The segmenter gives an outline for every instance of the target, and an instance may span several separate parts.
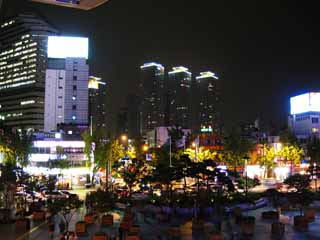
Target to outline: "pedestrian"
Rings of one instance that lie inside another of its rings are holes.
[[[66,227],[64,222],[61,220],[60,224],[59,222],[60,233],[64,233],[65,231],[65,227]]]
[[[50,239],[53,239],[54,236],[55,226],[54,222],[51,221],[49,224],[49,233]]]

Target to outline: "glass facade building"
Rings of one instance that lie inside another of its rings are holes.
[[[210,72],[201,72],[200,75],[196,77],[197,99],[194,100],[196,112],[195,110],[196,121],[196,125],[197,131],[202,130],[202,131],[210,129],[215,132],[218,131],[219,125],[219,102],[218,77],[214,73]]]
[[[140,116],[141,124],[141,130],[142,134],[146,133],[147,131],[152,130],[156,127],[163,126],[164,122],[164,101],[163,97],[164,91],[164,78],[165,76],[164,67],[160,64],[152,62],[150,63],[146,63],[139,68],[141,68],[142,80],[140,84],[140,88],[142,100],[141,109],[141,118]]]
[[[29,14],[21,14],[6,20],[0,24],[0,118],[4,121],[5,125],[12,127],[39,130],[43,130],[44,124],[44,109],[45,87],[45,82],[47,62],[47,40],[49,35],[56,35],[57,31],[46,22],[34,15]]]
[[[173,125],[179,126],[183,128],[190,128],[191,122],[191,109],[190,105],[192,76],[192,74],[189,69],[182,66],[178,67],[174,67],[168,74],[168,78],[166,86],[167,97],[166,98],[166,125],[169,126],[175,126]]]
[[[95,129],[99,129],[99,131],[102,131],[104,137],[107,137],[107,87],[106,82],[102,81],[101,78],[90,76],[89,79],[88,91],[89,93],[89,120],[88,118],[89,125],[93,124],[92,125]]]

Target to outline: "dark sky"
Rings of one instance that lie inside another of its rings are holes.
[[[273,122],[279,126],[285,123],[289,109],[288,96],[309,90],[320,90],[320,58],[319,12],[315,1],[275,0],[264,1],[234,0],[225,1],[207,0],[112,0],[107,4],[89,12],[33,3],[21,0],[7,0],[9,13],[22,12],[32,8],[43,15],[64,34],[89,36],[91,43],[91,74],[103,77],[110,83],[111,100],[113,117],[129,92],[134,92],[139,80],[139,66],[146,61],[158,61],[169,68],[175,65],[184,65],[196,73],[207,70],[215,71],[221,78],[222,84],[223,115],[227,125],[234,124],[240,121],[253,121],[257,116],[266,124]],[[16,4],[25,2],[22,7]]]

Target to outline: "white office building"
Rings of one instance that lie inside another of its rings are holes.
[[[81,125],[88,126],[88,91],[89,67],[87,62],[88,54],[88,38],[68,37],[59,37],[55,36],[48,38],[48,63],[46,72],[45,89],[45,105],[44,132],[57,131],[58,124],[64,124]]]
[[[296,136],[300,139],[305,139],[310,137],[313,135],[319,137],[320,123],[320,92],[311,92],[296,96],[290,98],[290,109],[291,107],[290,113],[291,113],[288,119],[288,124],[290,128]]]

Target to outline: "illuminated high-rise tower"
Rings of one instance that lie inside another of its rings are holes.
[[[196,129],[198,131],[201,129],[207,129],[205,130],[211,129],[210,131],[219,131],[219,99],[218,78],[213,72],[207,71],[209,72],[204,72],[200,73],[200,75],[196,77],[196,88],[197,96],[194,102],[195,103]]]
[[[150,63],[146,63],[139,68],[141,68],[142,80],[140,84],[141,98],[141,114],[140,118],[141,124],[141,133],[143,134],[150,130],[152,130],[156,127],[163,126],[164,122],[164,104],[163,100],[164,82],[164,67],[160,64],[152,62]]]
[[[191,119],[190,94],[191,88],[192,74],[189,69],[182,66],[178,66],[180,67],[175,67],[168,73],[168,77],[166,85],[166,94],[167,92],[166,101],[166,110],[165,114],[166,120],[166,125],[171,126],[176,125],[185,128],[191,128]]]
[[[102,133],[106,138],[107,136],[107,98],[106,100],[107,94],[107,87],[106,82],[102,81],[99,77],[90,76],[89,79],[88,92],[89,90],[89,118],[88,120],[90,125],[96,129],[103,132]]]
[[[28,14],[21,14],[6,20],[0,24],[0,118],[4,119],[4,123],[8,126],[28,129],[43,130],[44,126],[44,109],[45,87],[45,81],[47,62],[47,39],[49,35],[56,35],[57,31],[46,22],[34,15]]]
[[[32,0],[30,1],[43,3],[57,5],[67,7],[75,8],[85,10],[89,10],[99,6],[104,3],[110,0]]]

